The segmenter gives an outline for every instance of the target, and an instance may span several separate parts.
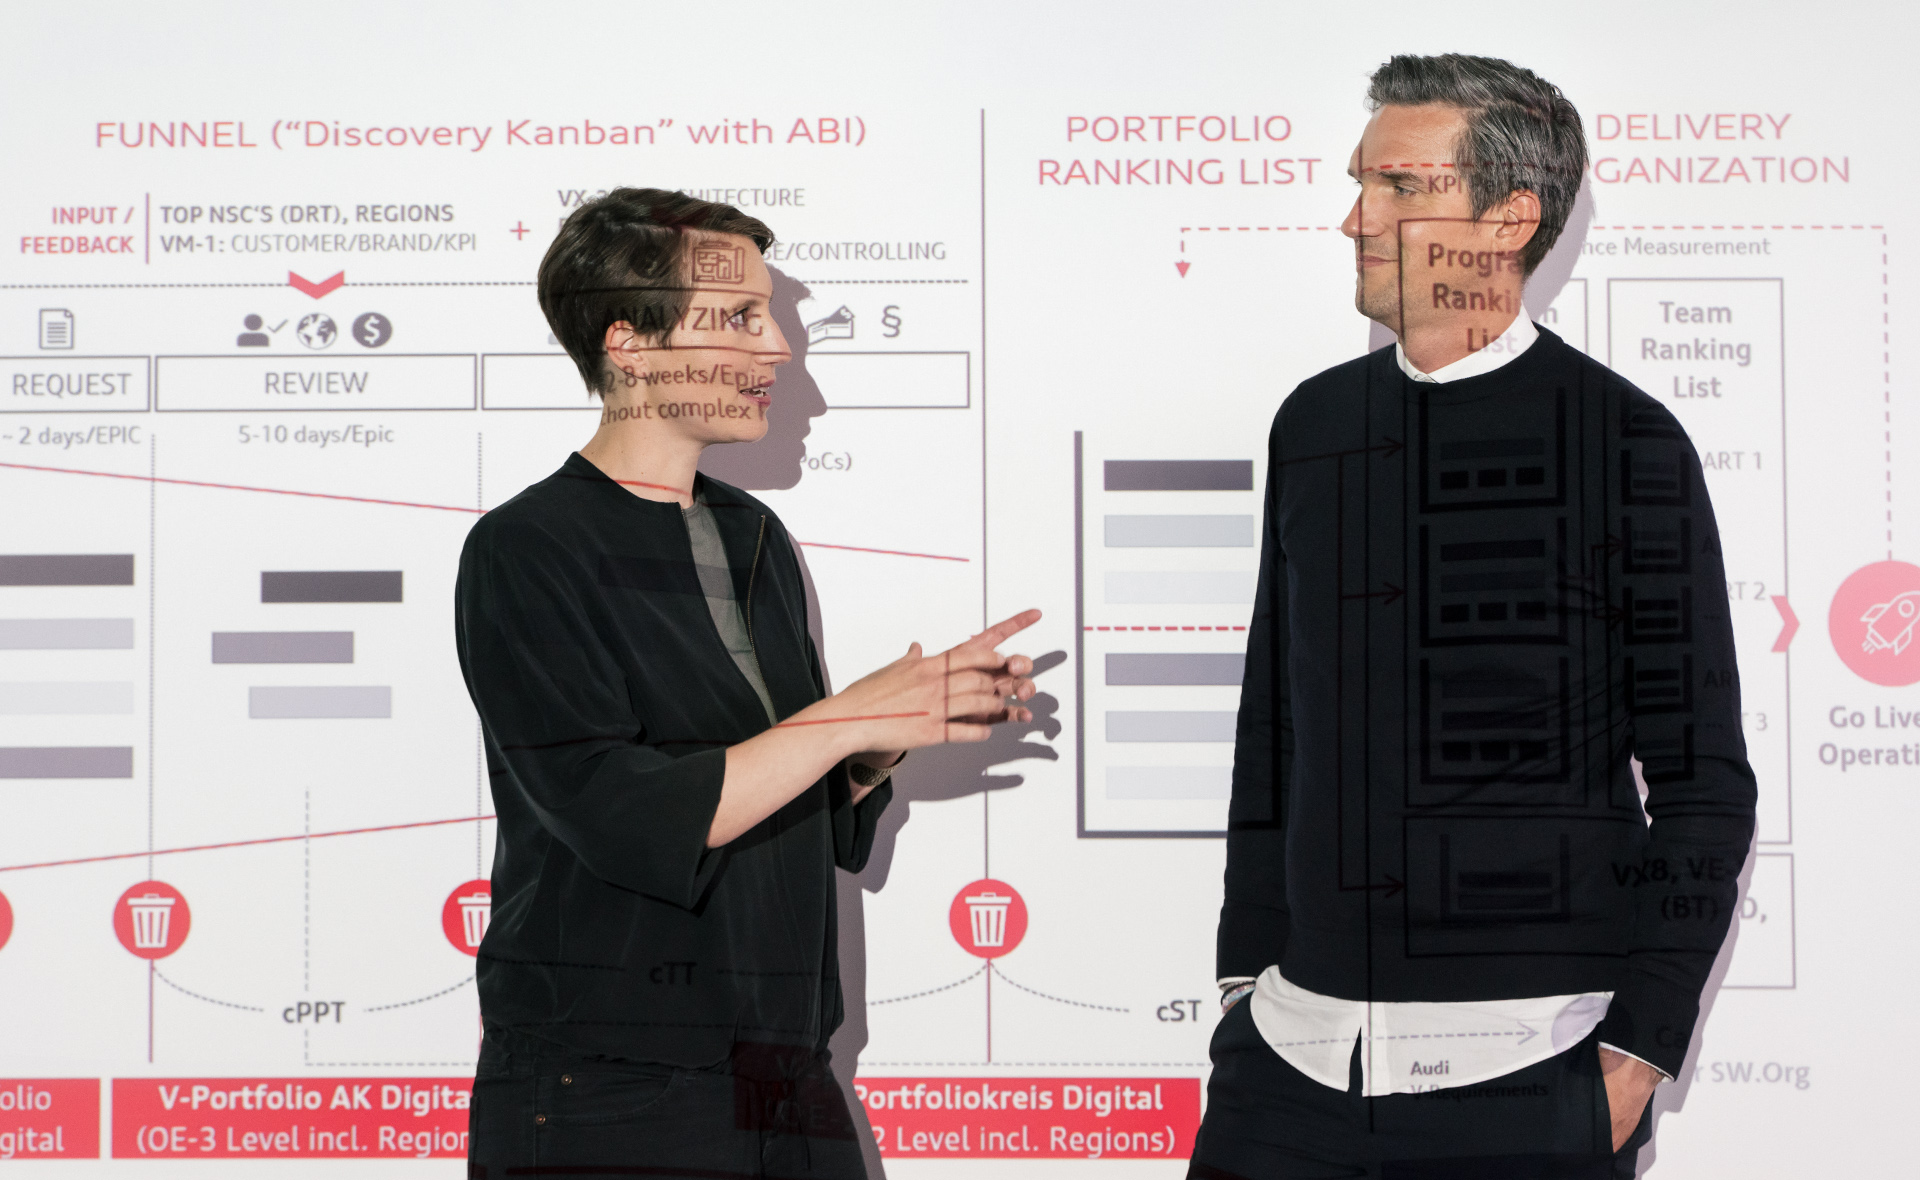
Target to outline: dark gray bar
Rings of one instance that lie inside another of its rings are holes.
[[[1244,653],[1110,653],[1106,655],[1105,683],[1109,685],[1214,685],[1241,686],[1244,674]]]
[[[1233,742],[1235,738],[1236,713],[1228,711],[1109,711],[1106,715],[1106,740],[1110,742]]]
[[[0,779],[131,779],[133,775],[133,751],[131,747],[0,747]]]
[[[1109,491],[1251,491],[1253,486],[1253,462],[1249,460],[1106,460],[1104,464],[1104,490]]]
[[[1119,800],[1225,800],[1231,797],[1231,768],[1223,766],[1206,767],[1108,767],[1107,772],[1107,798]]]
[[[391,688],[387,686],[254,686],[249,688],[249,717],[253,719],[292,719],[391,718]]]
[[[0,586],[70,586],[93,585],[129,586],[134,584],[134,556],[130,554],[60,554],[38,555],[0,554]]]
[[[261,575],[261,602],[266,603],[369,603],[402,601],[402,571],[263,571]]]
[[[1254,542],[1254,517],[1250,515],[1106,515],[1104,522],[1104,543],[1106,547],[1252,547]]]
[[[350,631],[335,632],[212,632],[212,664],[350,664],[354,662],[354,633]]]
[[[46,650],[129,649],[134,646],[134,621],[130,618],[71,618],[49,619],[0,619],[0,650]]]

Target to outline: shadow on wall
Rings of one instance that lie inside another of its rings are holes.
[[[915,806],[1019,787],[1024,781],[1023,775],[995,772],[1009,763],[1025,759],[1059,760],[1060,754],[1052,746],[1027,739],[1036,734],[1051,742],[1061,732],[1058,698],[1041,691],[1027,704],[1034,716],[1030,723],[997,726],[989,741],[924,748],[913,752],[893,778],[894,796],[881,821],[868,864],[860,874],[836,873],[838,908],[840,977],[846,1016],[831,1041],[833,1071],[846,1093],[870,1177],[881,1180],[886,1172],[864,1111],[851,1084],[868,1041],[867,944],[864,920],[864,895],[880,889],[888,879],[899,836]],[[1067,653],[1058,650],[1035,659],[1035,677],[1066,663]]]
[[[1720,997],[1741,933],[1741,919],[1756,864],[1757,843],[1750,843],[1746,861],[1739,876],[1737,899],[1729,933],[1717,956],[1702,994],[1693,1037],[1675,1081],[1657,1086],[1650,1103],[1654,1116],[1653,1135],[1638,1155],[1636,1176],[1653,1176],[1658,1156],[1660,1120],[1667,1114],[1683,1110],[1696,1077],[1702,1037]],[[1640,771],[1635,763],[1636,778]]]
[[[1521,297],[1528,316],[1537,321],[1564,289],[1580,259],[1594,216],[1594,207],[1590,182],[1583,181],[1567,223],[1551,251],[1527,280]],[[1370,322],[1368,352],[1392,345],[1397,339],[1392,331],[1377,322]]]
[[[766,436],[755,442],[709,446],[700,458],[699,469],[710,477],[749,491],[792,489],[801,480],[811,420],[827,412],[826,401],[806,368],[807,334],[797,304],[811,296],[804,284],[775,268],[768,267],[773,284],[770,313],[792,352],[792,360],[777,369]]]

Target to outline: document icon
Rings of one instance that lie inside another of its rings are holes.
[[[68,309],[39,309],[39,348],[44,349],[72,349],[74,345],[74,316]]]

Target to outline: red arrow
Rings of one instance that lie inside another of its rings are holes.
[[[1771,650],[1777,653],[1786,652],[1800,625],[1799,621],[1784,596],[1775,595],[1770,598],[1783,619],[1783,627]]]
[[[328,278],[315,283],[295,273],[290,271],[288,277],[289,285],[317,300],[344,285],[344,270]]]
[[[1185,277],[1191,264],[1185,261],[1177,261],[1175,264],[1181,276]]]

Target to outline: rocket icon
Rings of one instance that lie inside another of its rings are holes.
[[[1920,622],[1920,589],[1901,593],[1888,602],[1872,606],[1860,618],[1867,625],[1863,649],[1867,653],[1888,649],[1898,656],[1912,643],[1916,622]]]

